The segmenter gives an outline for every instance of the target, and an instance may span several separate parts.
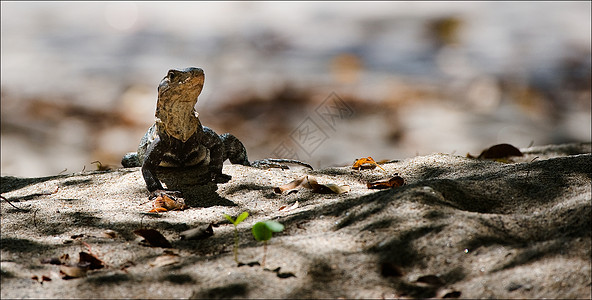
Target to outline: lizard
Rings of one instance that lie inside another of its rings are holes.
[[[246,149],[242,142],[230,133],[219,135],[209,128],[201,124],[195,106],[204,84],[205,74],[201,68],[189,67],[184,69],[171,69],[161,81],[158,87],[158,96],[155,117],[155,122],[142,137],[136,152],[130,152],[124,155],[121,162],[124,168],[135,167],[141,167],[142,174],[151,198],[161,195],[179,195],[180,191],[173,191],[165,189],[158,177],[158,170],[163,169],[175,171],[187,168],[194,168],[209,174],[209,180],[216,183],[222,183],[230,180],[230,176],[222,173],[223,162],[228,159],[231,163],[260,168],[277,167],[286,169],[285,163],[294,163],[313,169],[309,164],[294,159],[266,159],[249,162]]]

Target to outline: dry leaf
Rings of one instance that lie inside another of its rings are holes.
[[[117,233],[113,230],[107,230],[101,233],[101,237],[108,238],[115,238],[117,237]]]
[[[177,263],[181,260],[178,254],[176,254],[167,251],[162,255],[157,257],[154,261],[150,263],[150,266],[155,267],[160,267]]]
[[[443,296],[440,298],[458,298],[460,297],[462,293],[460,291],[452,290],[447,290],[449,291],[444,291]]]
[[[443,286],[445,283],[436,275],[426,275],[418,278],[416,282],[419,283],[423,283],[434,286]]]
[[[276,269],[272,270],[266,268],[263,270],[276,273],[277,277],[281,278],[283,279],[292,277],[296,277],[296,275],[294,273],[290,272],[281,272],[281,267],[277,267]]]
[[[172,245],[170,243],[161,233],[154,229],[139,229],[134,231],[135,234],[139,235],[145,239],[148,243],[150,246],[157,247],[168,248],[172,248]]]
[[[502,159],[507,158],[513,156],[523,156],[523,153],[517,148],[509,144],[497,144],[487,149],[483,150],[477,158],[482,159]],[[474,158],[474,157],[467,153],[467,157]]]
[[[377,163],[373,158],[369,156],[369,157],[357,159],[352,165],[352,169],[358,170],[365,169],[373,169],[377,167],[381,168],[384,172],[385,170],[381,166],[377,164]]]
[[[330,193],[340,194],[349,192],[351,190],[349,186],[348,185],[344,185],[340,186],[335,184],[330,183],[326,184],[320,184],[316,183],[315,185],[311,184],[313,191],[313,192],[325,194],[332,194]]]
[[[297,200],[294,204],[289,207],[285,206],[285,205],[279,208],[280,211],[285,211],[285,212],[293,210],[297,208],[298,208],[299,204],[299,203]]]
[[[274,188],[274,192],[281,194],[282,192],[295,189],[303,184],[303,183],[307,178],[307,176],[303,176],[287,184],[277,187]]]
[[[314,193],[331,194],[329,193],[340,194],[345,193],[350,191],[350,187],[346,185],[341,186],[334,184],[319,184],[316,179],[312,176],[303,176],[285,185],[278,187],[274,188],[275,193],[281,193],[285,191],[291,191],[299,187],[307,188],[312,189]]]
[[[131,267],[136,265],[133,261],[129,261],[129,260],[125,262],[120,268],[120,270],[126,272],[126,273],[128,272],[127,269]]]
[[[76,266],[61,265],[59,269],[61,276],[62,274],[62,279],[69,279],[76,278],[85,277],[88,269],[88,266],[80,266],[76,265]]]
[[[399,277],[403,276],[403,272],[399,266],[391,262],[385,262],[381,264],[381,275],[384,277]]]
[[[163,193],[157,197],[154,201],[153,205],[153,209],[148,212],[164,212],[174,210],[183,210],[189,207],[185,203],[183,198],[177,198]]]
[[[37,275],[35,275],[31,277],[31,279],[36,281],[40,283],[40,284],[44,284],[42,283],[46,281],[50,281],[53,280],[49,277],[44,275],[42,275],[40,279]]]
[[[94,161],[90,164],[95,163],[97,166],[97,171],[108,171],[113,170],[113,167],[112,167],[108,165],[104,165],[99,161]]]
[[[257,266],[261,266],[261,264],[257,261],[252,261],[254,262],[245,263],[239,262],[237,265],[237,267],[247,266],[252,267]]]
[[[181,235],[181,240],[200,240],[205,239],[214,235],[212,224],[207,225],[209,226],[202,226],[181,232],[180,237]]]
[[[389,179],[385,180],[380,180],[372,182],[367,183],[367,187],[370,189],[384,189],[398,187],[402,186],[405,184],[405,180],[401,177],[397,175],[395,175],[395,176]]]
[[[350,187],[346,185],[340,186],[331,183],[327,184],[319,184],[315,178],[311,176],[307,176],[307,182],[308,183],[303,186],[306,187],[311,188],[315,193],[330,194],[332,193],[339,194],[345,193],[350,191]]]
[[[84,265],[88,264],[88,269],[92,270],[104,268],[105,266],[104,262],[95,256],[95,255],[87,253],[83,251],[79,253],[79,263],[80,265]]]

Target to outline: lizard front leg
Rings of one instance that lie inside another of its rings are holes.
[[[220,136],[224,147],[224,160],[229,159],[232,164],[240,164],[246,166],[251,166],[251,165],[248,159],[246,149],[240,140],[239,141],[236,137],[229,133],[225,133]]]
[[[158,196],[164,189],[160,181],[156,175],[156,171],[159,165],[163,158],[164,154],[165,144],[158,135],[147,149],[145,155],[141,168],[143,177],[146,183],[147,188],[151,194],[151,198]]]
[[[204,126],[203,131],[204,135],[203,136],[202,143],[209,151],[209,157],[210,161],[208,166],[212,177],[212,181],[218,183],[223,183],[228,182],[231,178],[231,176],[222,173],[223,163],[226,159],[225,155],[225,151],[223,141],[214,131],[209,128]]]

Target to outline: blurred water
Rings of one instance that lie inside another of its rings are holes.
[[[511,142],[519,146],[590,139],[590,2],[474,2],[470,3],[416,2],[282,2],[1,2],[2,175],[37,176],[55,174],[63,170],[77,171],[97,159],[106,164],[116,164],[123,152],[134,150],[143,130],[152,122],[157,84],[171,67],[201,66],[206,72],[206,84],[197,107],[204,123],[219,131],[233,131],[245,142],[252,158],[269,157],[285,135],[298,126],[331,91],[353,104],[356,118],[342,121],[329,139],[309,156],[301,157],[319,166],[351,162],[355,157],[398,158],[434,152],[477,152],[495,142]],[[310,94],[311,101],[302,100],[302,107],[289,109],[296,115],[283,120],[286,132],[274,131],[274,124],[264,124],[288,104],[280,104],[268,114],[237,124],[241,111],[230,111],[229,105],[251,99],[271,99],[286,86]]]

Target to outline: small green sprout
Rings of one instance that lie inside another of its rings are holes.
[[[234,259],[237,264],[239,263],[238,258],[239,237],[238,232],[237,226],[249,216],[248,212],[243,212],[235,219],[237,220],[233,219],[230,215],[224,214],[224,217],[234,225],[234,240],[235,242],[233,251],[234,253]]]
[[[280,223],[273,221],[267,221],[263,222],[258,222],[252,226],[252,233],[254,237],[257,241],[263,241],[264,245],[264,252],[262,261],[261,266],[264,267],[265,265],[265,261],[267,249],[267,242],[272,236],[272,232],[280,232],[284,230],[284,226]]]

